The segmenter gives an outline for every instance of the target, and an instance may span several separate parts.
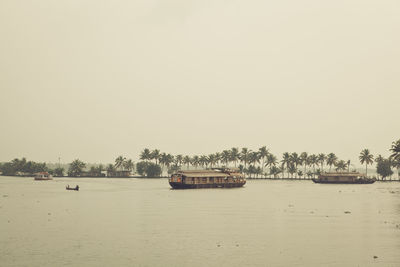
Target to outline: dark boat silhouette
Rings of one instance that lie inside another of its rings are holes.
[[[66,187],[66,190],[72,190],[79,191],[79,185],[74,186],[76,187],[70,187],[68,184]]]
[[[375,179],[367,178],[365,175],[358,172],[332,172],[330,173],[324,173],[320,174],[317,178],[311,180],[315,183],[319,183],[338,184],[371,184],[375,182],[376,181]]]

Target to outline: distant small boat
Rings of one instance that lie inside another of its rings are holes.
[[[320,183],[339,184],[371,184],[375,182],[375,179],[368,178],[363,174],[356,172],[339,172],[337,173],[324,173],[320,175],[319,175],[317,179],[313,179],[311,180],[315,183]]]
[[[38,174],[37,172],[34,178],[34,180],[51,180],[54,178],[47,172],[39,172]]]
[[[72,190],[79,191],[79,185],[74,186],[76,187],[70,187],[68,184],[66,187],[66,190]]]

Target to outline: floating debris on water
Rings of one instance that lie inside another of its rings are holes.
[[[377,259],[379,257],[377,256],[373,256],[374,259]]]
[[[351,212],[350,211],[346,211],[343,213],[347,214],[351,214]]]

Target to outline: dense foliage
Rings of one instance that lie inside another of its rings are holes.
[[[387,177],[392,175],[393,173],[392,169],[391,168],[391,161],[388,159],[383,159],[377,162],[377,172],[380,176],[381,174],[382,179],[384,179]]]
[[[80,176],[86,166],[86,164],[78,159],[75,159],[70,165],[68,172],[68,176],[73,177],[75,177]]]
[[[149,177],[157,177],[161,175],[161,169],[160,165],[150,162],[142,161],[136,164],[136,169],[139,175]]]
[[[38,172],[48,171],[48,169],[45,163],[39,163],[31,161],[27,161],[26,158],[19,159],[17,158],[15,159],[14,159],[10,162],[8,162],[1,164],[0,169],[3,175],[13,176],[14,175],[27,175],[31,176]]]

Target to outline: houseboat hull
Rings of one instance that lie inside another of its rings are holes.
[[[243,181],[245,182],[232,183],[218,184],[188,184],[177,182],[169,182],[170,186],[174,189],[191,189],[210,188],[232,188],[243,187],[243,185],[247,182]]]
[[[317,179],[313,179],[311,180],[315,183],[332,184],[371,184],[375,182],[375,180],[371,179],[366,180],[348,181],[325,181]]]

